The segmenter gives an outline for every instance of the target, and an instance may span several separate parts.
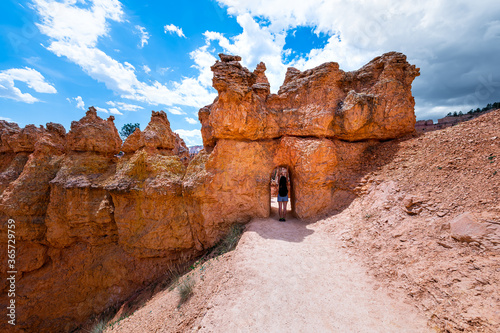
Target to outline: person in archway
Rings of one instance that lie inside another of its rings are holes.
[[[279,221],[283,221],[282,222],[286,221],[286,216],[288,197],[287,179],[286,174],[286,169],[281,167],[279,175],[279,180],[278,185],[279,183],[278,194],[279,216]]]

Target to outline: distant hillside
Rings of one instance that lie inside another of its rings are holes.
[[[189,148],[189,153],[191,156],[194,155],[198,154],[203,148],[203,145],[199,145],[195,146],[191,146],[187,147]]]
[[[449,113],[446,117],[439,119],[437,123],[434,123],[433,120],[423,120],[417,121],[415,125],[415,129],[419,132],[427,132],[442,129],[453,126],[462,122],[471,120],[496,109],[485,108],[481,109],[477,108],[478,111],[471,110],[466,114],[459,112]],[[494,103],[494,105],[500,104],[500,103]]]

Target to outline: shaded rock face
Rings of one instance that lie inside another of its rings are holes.
[[[238,56],[220,55],[221,60],[211,67],[214,73],[213,84],[220,94],[212,104],[199,111],[204,149],[190,161],[188,149],[182,139],[172,131],[166,113],[152,111],[151,121],[143,131],[137,129],[122,144],[112,118],[101,120],[92,106],[80,121],[73,122],[67,135],[62,125],[50,123],[43,127],[28,126],[22,129],[15,124],[0,121],[0,201],[1,245],[6,247],[8,218],[16,220],[16,236],[19,241],[17,270],[18,331],[72,331],[87,318],[121,302],[144,285],[160,278],[175,261],[186,260],[213,246],[235,221],[243,223],[255,217],[267,217],[270,213],[270,180],[272,171],[278,166],[288,166],[291,178],[290,196],[293,213],[300,218],[311,218],[341,209],[355,198],[354,188],[360,178],[366,154],[379,140],[395,138],[413,131],[415,119],[410,84],[419,72],[399,53],[387,53],[355,72],[343,72],[336,63],[327,63],[305,72],[290,68],[278,94],[271,94],[263,62],[252,72],[240,65]],[[7,283],[3,277],[1,306],[7,306]],[[1,251],[0,259],[5,261],[7,251]],[[1,266],[2,276],[6,274],[6,266]]]

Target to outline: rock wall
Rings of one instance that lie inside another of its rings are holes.
[[[269,181],[272,170],[277,166],[286,165],[291,172],[292,184],[291,197],[295,215],[300,218],[311,218],[343,207],[354,198],[352,187],[356,177],[356,166],[360,164],[363,151],[381,140],[393,139],[414,132],[415,123],[414,100],[411,94],[411,84],[420,71],[406,61],[406,57],[402,53],[390,52],[374,59],[359,70],[352,72],[341,71],[337,63],[327,63],[303,72],[293,68],[288,69],[284,82],[277,94],[270,94],[269,84],[264,72],[267,67],[261,62],[252,73],[238,62],[242,59],[237,56],[220,55],[221,60],[211,67],[214,74],[213,85],[219,93],[214,103],[201,109],[199,113],[205,150],[210,153],[205,168],[208,174],[216,174],[208,182],[212,188],[202,187],[198,190],[208,202],[219,199],[222,205],[227,205],[228,217],[232,220],[244,220],[250,216],[266,216],[269,211]],[[209,207],[201,211],[205,221],[216,221],[218,214],[217,209],[212,213]]]
[[[220,94],[213,103],[198,112],[205,149],[189,161],[189,152],[183,141],[172,131],[165,112],[153,112],[150,123],[143,131],[137,130],[122,144],[112,118],[102,120],[91,106],[81,121],[73,122],[67,135],[62,125],[48,123],[46,128],[29,125],[22,129],[15,124],[0,121],[0,199],[1,247],[6,248],[8,218],[16,220],[17,266],[17,331],[71,331],[89,317],[121,302],[144,285],[162,277],[173,262],[191,257],[214,245],[233,223],[268,216],[270,212],[270,180],[273,169],[278,166],[288,166],[291,174],[291,203],[296,217],[307,219],[341,209],[355,198],[354,188],[361,175],[366,153],[381,140],[391,139],[413,132],[415,123],[411,85],[419,70],[408,64],[404,55],[392,52],[375,59],[358,71],[344,73],[336,63],[328,63],[303,72],[290,68],[278,94],[271,94],[263,62],[252,72],[240,65],[238,56],[219,55],[221,59],[212,68],[214,75],[213,84]],[[6,308],[6,266],[1,266],[3,283],[0,307]],[[2,250],[0,257],[5,263],[7,250]],[[120,150],[125,153],[121,158],[116,155]]]

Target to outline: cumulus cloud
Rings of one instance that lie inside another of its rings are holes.
[[[12,122],[12,119],[7,117],[1,117],[0,115],[0,120],[4,120],[10,122]]]
[[[24,68],[14,68],[0,71],[0,97],[7,98],[31,104],[40,100],[28,93],[23,93],[19,88],[15,86],[15,81],[23,82],[27,84],[28,87],[39,93],[46,93],[53,94],[58,92],[49,82],[48,84],[43,75],[34,69],[26,67]]]
[[[84,104],[85,106],[85,104],[81,96],[77,96],[77,97],[71,99],[74,100],[76,103],[76,107],[80,109],[85,110]],[[71,101],[69,98],[68,100],[71,102]]]
[[[126,62],[122,63],[114,59],[97,47],[98,38],[109,37],[110,33],[109,21],[124,22],[124,14],[120,2],[116,0],[101,0],[81,4],[74,1],[59,2],[48,0],[34,0],[34,7],[41,18],[41,22],[36,24],[41,32],[50,38],[49,44],[46,48],[58,56],[63,57],[80,66],[84,72],[96,80],[105,84],[107,88],[118,94],[122,98],[138,101],[154,105],[183,105],[199,107],[210,103],[216,96],[214,90],[196,77],[184,78],[179,82],[173,82],[168,86],[158,81],[150,82],[142,82],[137,78],[134,66]]]
[[[146,30],[146,28],[138,25],[135,26],[141,36],[141,43],[140,48],[142,48],[146,45],[148,44],[148,40],[150,37],[149,33]]]
[[[326,61],[337,61],[343,70],[355,70],[380,54],[390,51],[400,51],[407,55],[410,62],[421,68],[421,76],[415,80],[413,90],[417,104],[417,118],[432,117],[449,109],[466,109],[472,105],[481,106],[493,100],[500,100],[500,64],[497,59],[500,48],[500,5],[498,1],[488,0],[478,3],[459,1],[435,1],[429,0],[417,2],[408,0],[366,1],[362,3],[339,0],[326,1],[320,0],[277,0],[272,2],[261,0],[218,0],[220,4],[226,6],[229,14],[237,17],[238,22],[243,29],[242,33],[231,40],[216,32],[206,33],[206,38],[216,42],[227,51],[241,55],[246,64],[255,65],[256,60],[246,60],[257,56],[265,61],[268,68],[274,68],[275,62],[271,67],[263,57],[276,61],[282,54],[286,54],[286,48],[280,36],[296,27],[312,27],[316,33],[322,32],[331,36],[323,47],[311,49],[306,55],[285,64],[302,70],[316,66]],[[269,75],[271,84],[282,81],[285,73],[282,66]],[[488,75],[493,73],[493,77],[488,81]],[[260,49],[259,44],[269,45]],[[281,80],[275,79],[276,74]]]
[[[172,24],[168,25],[165,25],[164,27],[164,31],[165,33],[176,34],[180,37],[184,37],[185,39],[185,36],[183,32],[182,28],[176,26]]]
[[[147,74],[149,74],[151,71],[150,67],[146,65],[143,65],[143,71]]]
[[[199,123],[196,119],[188,117],[185,117],[185,120],[190,124],[197,124]]]
[[[197,129],[192,130],[178,129],[173,131],[178,134],[186,143],[189,146],[198,145],[202,145],[202,140],[201,131]]]

